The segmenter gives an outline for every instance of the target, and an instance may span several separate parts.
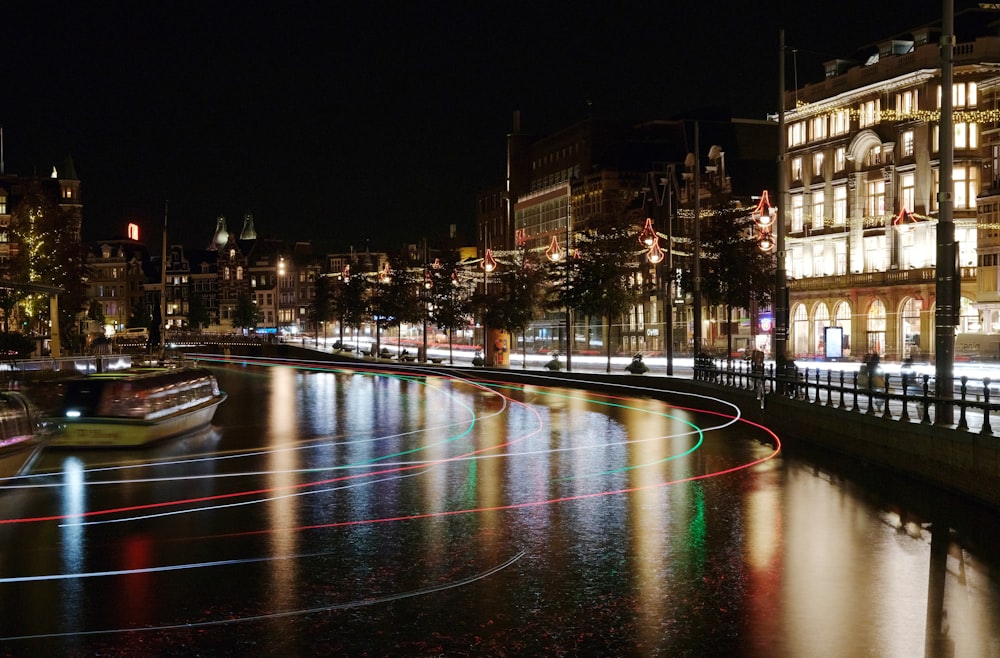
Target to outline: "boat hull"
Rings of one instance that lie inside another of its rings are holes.
[[[198,430],[210,424],[218,407],[226,398],[226,393],[220,392],[218,396],[197,405],[154,420],[110,417],[83,417],[75,419],[60,419],[58,428],[49,442],[49,446],[95,447],[139,447]]]
[[[37,434],[32,436],[24,437],[13,443],[6,443],[0,447],[0,481],[16,477],[30,470],[31,466],[45,445],[43,438]]]

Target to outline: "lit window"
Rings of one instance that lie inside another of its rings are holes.
[[[815,230],[819,230],[823,228],[825,215],[825,204],[824,202],[825,196],[823,191],[814,191],[812,194],[812,228]]]
[[[960,122],[953,123],[954,131],[954,140],[953,147],[959,149],[973,149],[979,147],[978,136],[978,124],[974,123]],[[940,147],[940,126],[935,124],[932,134],[932,148],[934,152],[938,152]]]
[[[824,114],[816,117],[811,120],[811,136],[814,141],[825,139],[827,136],[827,118]]]
[[[957,83],[953,84],[953,109],[973,107],[977,106],[977,85],[974,81],[973,82]],[[940,110],[942,97],[940,87],[938,87],[937,102],[937,106]]]
[[[844,171],[846,168],[846,147],[840,147],[835,150],[834,157],[834,170],[838,172]]]
[[[901,149],[903,157],[912,157],[914,154],[914,134],[912,130],[908,130],[903,132],[901,136]]]
[[[882,165],[882,159],[883,152],[881,146],[875,146],[868,150],[865,156],[864,162],[867,167]]]
[[[833,222],[835,226],[842,226],[847,223],[847,185],[837,185],[833,190]]]
[[[897,114],[899,119],[907,118],[918,110],[918,93],[916,89],[912,89],[898,94],[896,101],[896,108]]]
[[[867,186],[868,192],[866,200],[866,217],[880,217],[885,215],[885,181],[881,177],[877,179],[869,181]]]
[[[798,181],[802,180],[803,174],[803,163],[801,157],[795,157],[791,159],[791,179],[794,181]]]
[[[905,173],[900,175],[900,206],[908,211],[913,212],[915,208],[915,177],[913,173]]]
[[[788,128],[788,145],[793,147],[803,145],[806,140],[806,129],[805,122],[798,122],[791,124]]]
[[[880,122],[880,99],[874,99],[861,104],[859,112],[859,124],[862,128],[871,126]]]
[[[954,192],[954,208],[961,209],[972,208],[976,208],[976,197],[978,193],[978,168],[971,166],[955,166],[953,170]]]
[[[796,194],[791,196],[791,232],[799,232],[803,231],[803,217],[804,199],[802,194]]]
[[[822,151],[814,154],[813,157],[813,176],[823,176],[824,153]]]
[[[822,242],[817,242],[812,245],[813,264],[812,265],[813,270],[811,275],[815,276],[821,276],[825,274],[825,263],[824,246]]]
[[[834,136],[848,133],[850,128],[850,114],[849,110],[843,109],[834,111],[831,115],[830,122],[830,134]]]
[[[7,197],[6,193],[0,193],[0,215],[7,215]]]

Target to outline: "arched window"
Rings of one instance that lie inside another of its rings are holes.
[[[806,354],[811,353],[809,346],[809,324],[807,310],[803,304],[796,304],[793,310],[792,316],[792,340],[791,342],[793,355]]]
[[[886,326],[886,314],[885,305],[877,299],[872,301],[868,311],[867,322],[867,338],[866,343],[868,352],[882,354],[885,348]]]
[[[824,330],[829,324],[830,315],[826,303],[819,303],[814,310],[813,325],[813,339],[812,343],[814,346],[813,352],[817,355],[817,358],[823,358],[825,346],[823,342],[824,338]]]
[[[834,317],[835,317],[834,325],[840,327],[843,332],[843,348],[845,356],[850,355],[851,343],[851,308],[849,303],[841,301],[835,307]]]
[[[900,336],[902,336],[903,344],[901,352],[903,358],[911,357],[921,350],[920,317],[923,306],[923,300],[909,296],[904,302],[900,314]]]

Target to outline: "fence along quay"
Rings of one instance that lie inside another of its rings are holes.
[[[1000,438],[994,433],[993,424],[1000,426],[1000,394],[991,390],[991,378],[974,379],[964,376],[957,379],[953,398],[936,397],[933,375],[906,372],[882,372],[882,381],[852,371],[792,367],[780,372],[772,364],[755,373],[748,363],[700,358],[693,369],[693,380],[714,387],[728,388],[747,417],[780,431],[784,438],[810,443],[922,479],[1000,508]],[[943,407],[948,411],[938,419],[937,410]]]

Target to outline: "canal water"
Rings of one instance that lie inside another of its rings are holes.
[[[542,376],[532,385],[505,384],[470,370],[468,379],[416,372],[358,372],[311,366],[228,364],[211,365],[228,397],[208,430],[140,451],[46,451],[28,476],[9,481],[0,493],[0,655],[397,656],[1000,656],[1000,567],[996,513],[849,462],[790,452],[767,429],[744,421],[724,400],[677,394],[661,400],[639,387],[598,392],[559,387]],[[927,641],[927,622],[943,632]]]

